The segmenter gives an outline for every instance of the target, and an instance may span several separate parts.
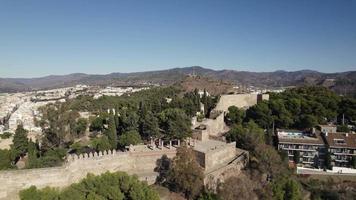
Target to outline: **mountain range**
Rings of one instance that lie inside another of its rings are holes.
[[[176,83],[182,80],[188,75],[194,75],[232,82],[234,84],[248,86],[254,86],[263,88],[280,87],[307,85],[322,85],[330,88],[341,94],[356,94],[356,71],[351,71],[336,73],[325,73],[309,70],[294,71],[290,72],[281,70],[272,72],[255,72],[228,70],[216,70],[195,66],[194,67],[176,68],[164,70],[128,73],[112,73],[104,75],[97,75],[77,73],[66,75],[53,75],[37,78],[0,78],[0,92],[12,92],[36,90],[57,88],[61,87],[72,86],[77,84],[100,85],[104,86],[109,85],[134,85],[153,84],[168,85]]]

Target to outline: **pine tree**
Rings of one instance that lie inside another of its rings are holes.
[[[286,183],[285,188],[285,195],[284,199],[293,200],[299,200],[303,199],[301,197],[300,187],[299,184],[295,181],[294,180],[290,180]]]
[[[172,167],[169,173],[168,177],[168,181],[171,187],[179,191],[183,192],[188,199],[194,199],[201,191],[203,187],[203,179],[204,177],[203,170],[196,160],[194,153],[192,149],[185,146],[177,148],[177,155],[173,160]]]
[[[109,118],[108,125],[108,129],[106,130],[106,134],[108,138],[112,149],[116,149],[117,147],[117,134],[115,120],[113,115],[110,115]]]
[[[38,149],[37,151],[36,143],[35,143],[31,141],[29,141],[28,146],[28,160],[26,164],[26,167],[29,168],[34,168],[38,166],[37,157]]]
[[[27,151],[28,147],[28,143],[27,134],[28,131],[24,129],[22,125],[18,125],[14,135],[12,149],[14,154],[13,155],[13,159],[15,159],[19,157],[20,156],[24,156]]]

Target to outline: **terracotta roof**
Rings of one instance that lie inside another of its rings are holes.
[[[338,147],[351,148],[356,149],[356,134],[346,133],[339,132],[335,133],[329,133],[328,132],[327,137],[324,133],[324,137],[327,143],[330,147]]]

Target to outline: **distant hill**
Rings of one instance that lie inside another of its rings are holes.
[[[341,94],[356,94],[356,71],[352,71],[337,73],[324,73],[308,70],[303,70],[290,72],[286,71],[264,72],[253,72],[229,70],[214,70],[195,66],[193,67],[178,68],[156,71],[128,73],[114,73],[103,75],[93,75],[80,73],[57,76],[48,76],[37,78],[0,78],[0,92],[7,92],[24,91],[55,88],[60,87],[71,86],[77,84],[100,85],[140,85],[149,83],[156,84],[170,85],[183,80],[189,73],[203,77],[207,77],[247,86],[251,85],[264,88],[273,87],[307,85],[323,85],[332,89]]]
[[[233,91],[234,84],[232,82],[221,80],[216,80],[215,78],[211,78],[197,75],[198,76],[187,76],[183,79],[182,80],[177,82],[176,85],[183,89],[183,91],[185,91],[190,92],[196,90],[194,89],[203,90],[201,91],[206,90],[209,94],[216,95],[225,94]]]

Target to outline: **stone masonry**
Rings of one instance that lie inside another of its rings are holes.
[[[112,151],[108,151],[91,154],[83,154],[79,156],[68,157],[67,162],[61,167],[44,168],[36,169],[14,170],[0,171],[0,199],[18,199],[18,192],[33,185],[39,188],[42,188],[47,186],[54,187],[64,187],[77,182],[86,177],[87,174],[90,173],[98,175],[107,171],[113,172],[118,171],[124,171],[130,174],[136,174],[141,180],[145,180],[150,184],[154,183],[157,175],[157,173],[153,171],[156,166],[156,161],[166,154],[170,158],[174,157],[176,153],[176,147],[169,149],[165,147],[164,148],[137,152],[133,151],[126,152]]]

